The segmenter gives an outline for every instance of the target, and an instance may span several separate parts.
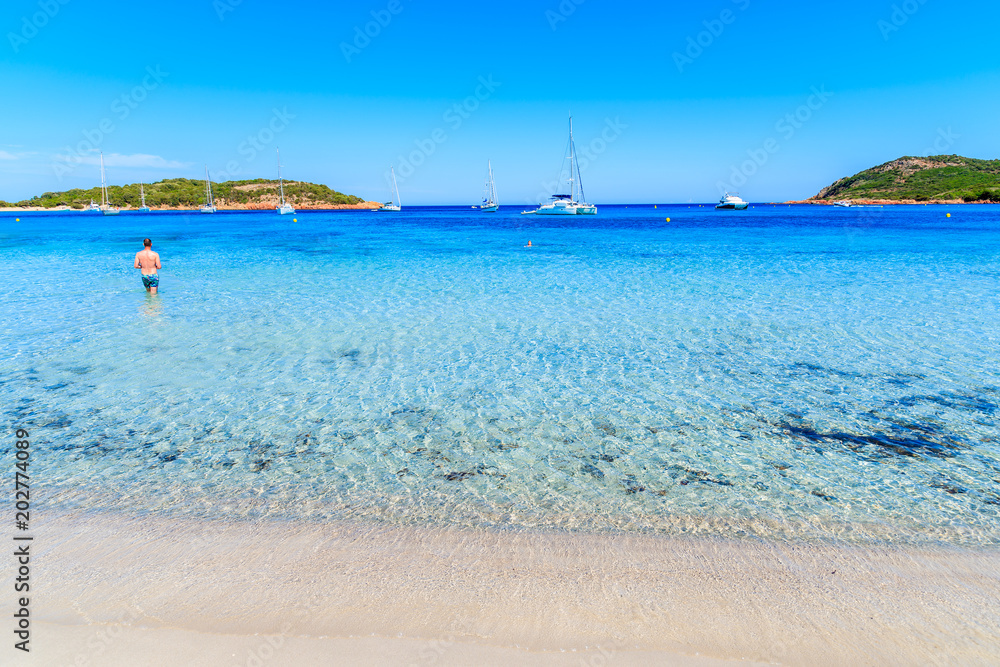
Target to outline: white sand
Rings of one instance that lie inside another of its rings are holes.
[[[27,662],[6,642],[0,653],[1,664],[60,665],[564,664],[581,665],[638,664],[709,665],[724,661],[820,665],[867,664],[1000,664],[1000,550],[870,549],[648,537],[507,533],[424,529],[360,527],[352,524],[239,524],[165,520],[125,521],[106,514],[74,517],[41,517],[33,548],[33,652]],[[11,627],[12,577],[6,569],[0,611]]]
[[[376,637],[322,638],[287,636],[243,636],[211,634],[173,628],[150,629],[121,626],[57,626],[42,624],[39,628],[39,652],[31,657],[31,665],[99,665],[103,667],[133,667],[140,665],[151,667],[243,665],[249,667],[292,665],[299,667],[334,665],[405,665],[430,666],[468,665],[503,666],[511,665],[542,666],[604,667],[613,664],[650,666],[668,664],[680,667],[725,667],[737,664],[745,666],[766,664],[743,661],[737,663],[704,657],[610,648],[572,651],[539,651],[459,641],[448,637],[427,640]]]

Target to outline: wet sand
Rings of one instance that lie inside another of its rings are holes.
[[[160,519],[122,519],[115,515],[41,516],[33,547],[32,664],[125,665],[141,656],[143,664],[601,664],[724,664],[729,661],[814,665],[869,664],[997,664],[1000,654],[1000,550],[873,548],[637,536],[562,534],[362,526],[346,523],[231,523]],[[9,642],[0,654],[8,665],[13,652]],[[4,596],[3,616],[10,618],[11,596]],[[10,575],[2,586],[12,591]]]

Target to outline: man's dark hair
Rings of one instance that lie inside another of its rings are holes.
[[[145,238],[143,242],[144,246],[147,247],[151,247],[151,241],[149,238]]]

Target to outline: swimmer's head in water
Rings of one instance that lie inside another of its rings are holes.
[[[144,248],[145,247],[151,247],[151,241],[149,238],[145,238],[143,241]]]

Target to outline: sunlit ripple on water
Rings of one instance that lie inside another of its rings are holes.
[[[488,222],[459,211],[411,211],[390,219],[366,213],[304,213],[296,224],[263,214],[221,215],[209,222],[185,216],[123,217],[119,228],[82,215],[32,218],[29,228],[4,220],[0,265],[2,333],[11,353],[0,360],[0,389],[8,428],[29,427],[38,448],[32,463],[43,504],[237,518],[351,518],[405,523],[871,540],[995,543],[1000,535],[1000,465],[998,461],[1000,237],[992,208],[969,208],[945,224],[940,210],[910,207],[873,213],[823,209],[753,209],[741,218],[676,206],[667,225],[658,211],[606,207],[595,221],[563,223],[502,214]],[[147,298],[130,263],[135,238],[152,235],[165,260],[160,297]],[[79,259],[72,273],[52,272],[70,247]],[[236,252],[241,267],[222,260]]]

